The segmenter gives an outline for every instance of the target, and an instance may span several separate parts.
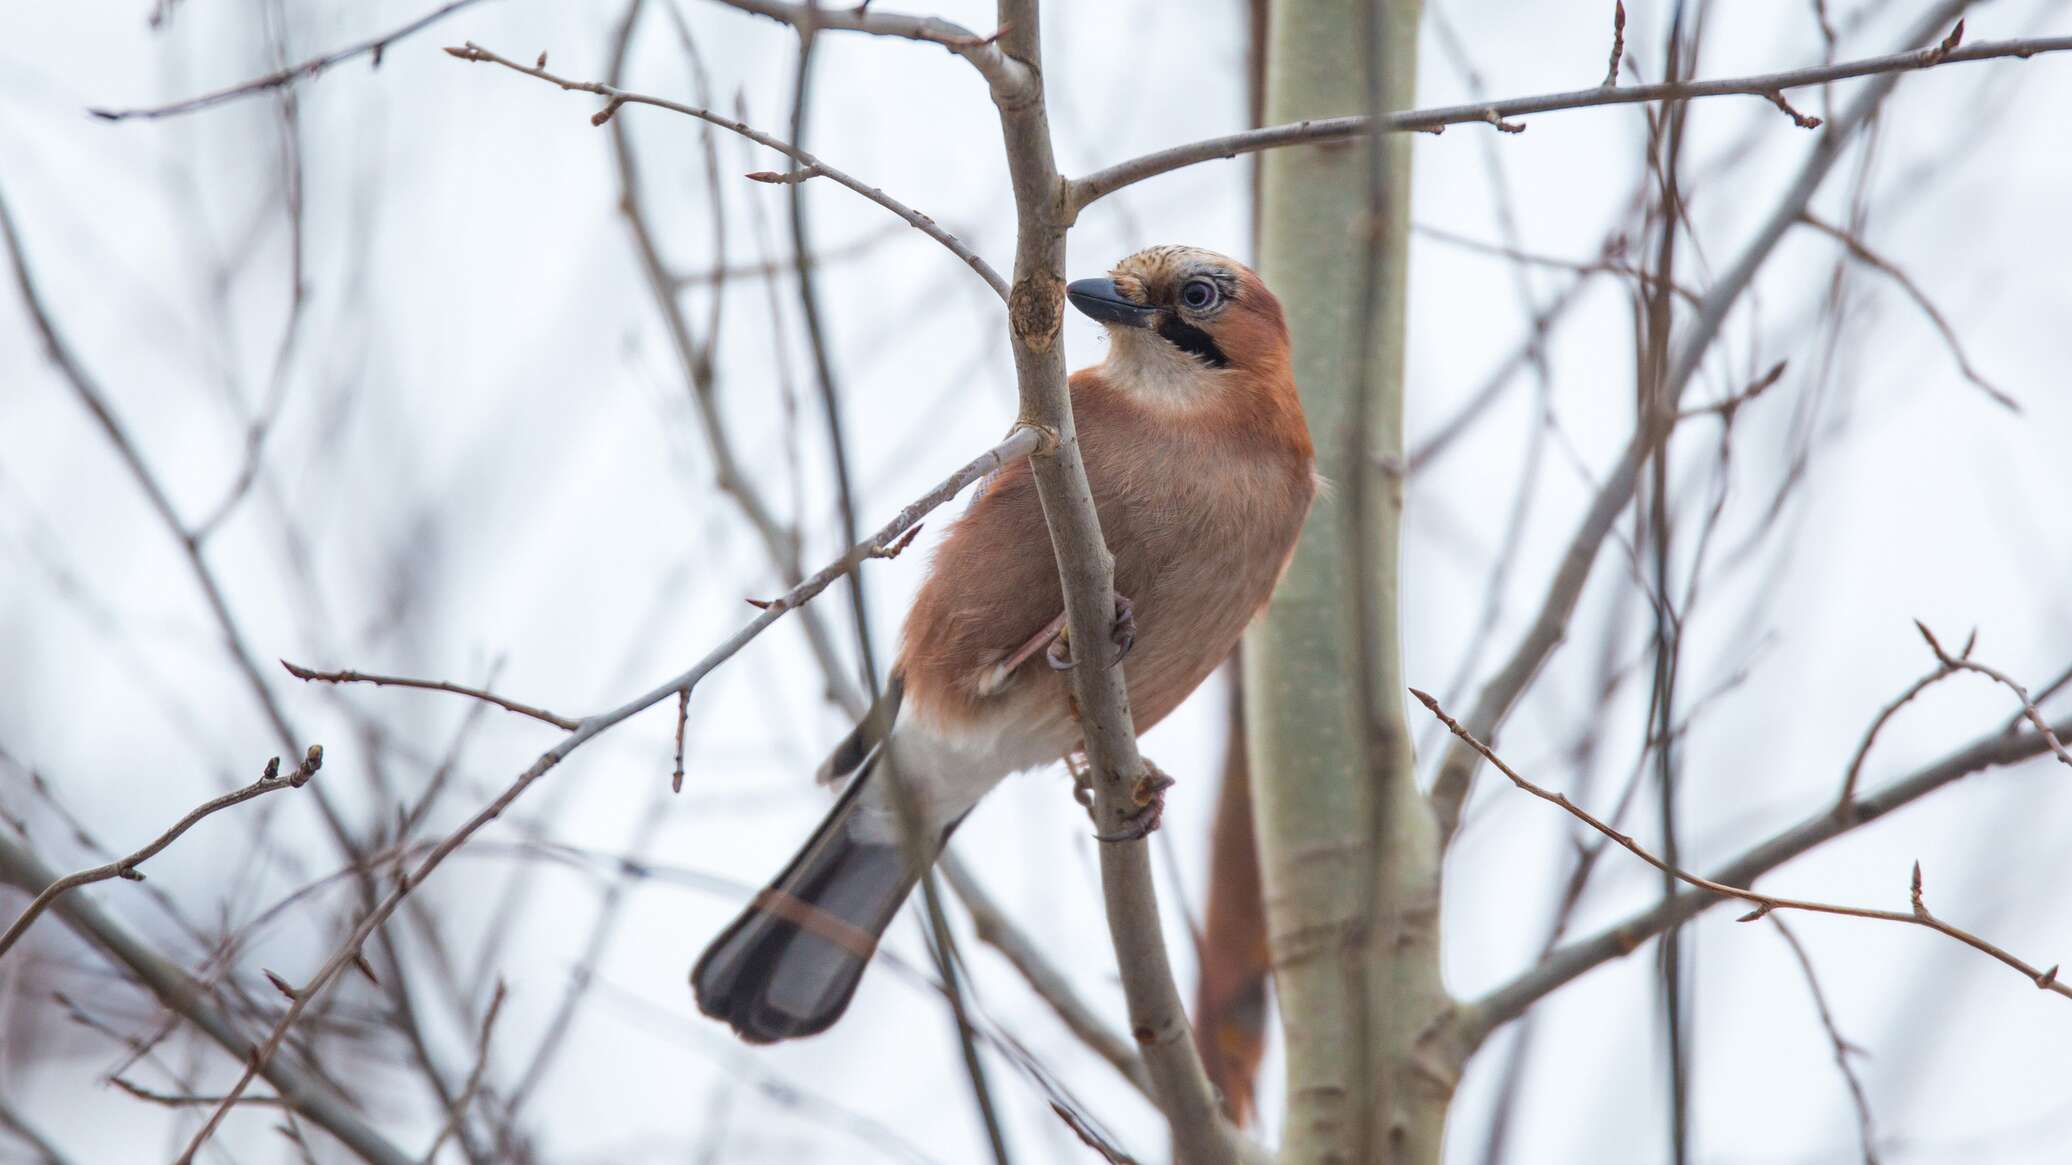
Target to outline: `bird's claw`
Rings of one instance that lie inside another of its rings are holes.
[[[1136,624],[1133,601],[1118,592],[1114,597],[1114,608],[1111,637],[1118,650],[1111,666],[1121,663],[1130,653],[1136,641]],[[1046,662],[1053,670],[1068,671],[1076,665],[1076,660],[1072,655],[1069,640],[1069,627],[1060,629],[1045,651]]]
[[[1132,802],[1139,807],[1125,817],[1121,828],[1113,832],[1096,834],[1096,840],[1107,843],[1116,843],[1141,840],[1157,829],[1162,821],[1165,791],[1174,785],[1175,781],[1147,761],[1145,774],[1138,779],[1131,791]]]
[[[1136,639],[1137,630],[1133,601],[1124,595],[1116,592],[1111,637],[1118,650],[1111,666],[1121,663],[1132,652]]]

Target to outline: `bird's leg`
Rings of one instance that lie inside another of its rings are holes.
[[[1063,634],[1067,617],[1062,612],[1006,658],[986,670],[979,680],[978,691],[981,696],[989,696],[1000,690],[1015,671],[1031,657],[1048,646]]]
[[[1118,650],[1114,663],[1119,664],[1132,651],[1136,638],[1136,625],[1133,601],[1118,592],[1114,596],[1114,617],[1110,635]],[[1061,625],[1046,652],[1046,660],[1054,670],[1069,670],[1077,663],[1072,656],[1069,641],[1069,629]]]
[[[1159,827],[1164,809],[1164,792],[1177,783],[1147,758],[1143,758],[1145,771],[1132,788],[1131,800],[1138,807],[1125,817],[1122,828],[1112,833],[1096,833],[1096,840],[1112,843],[1141,840]]]

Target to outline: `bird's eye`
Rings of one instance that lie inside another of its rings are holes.
[[[1198,278],[1188,281],[1182,288],[1180,294],[1180,302],[1191,310],[1202,311],[1214,306],[1220,298],[1220,292],[1216,284],[1210,279]]]

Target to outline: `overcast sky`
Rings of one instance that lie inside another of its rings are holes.
[[[476,682],[567,714],[613,707],[688,665],[780,587],[758,541],[723,496],[626,228],[597,100],[437,52],[462,39],[581,78],[602,78],[618,7],[501,0],[300,87],[305,307],[258,484],[206,546],[255,657]],[[1857,267],[1836,355],[1824,356],[1821,316],[1837,246],[1797,230],[1732,321],[1693,395],[1718,400],[1783,358],[1787,375],[1738,418],[1716,554],[1756,546],[1708,587],[1685,632],[1683,689],[1708,699],[1681,743],[1685,862],[1704,869],[1830,802],[1870,717],[1933,663],[1911,619],[2036,688],[2072,664],[2072,368],[2071,58],[1965,65],[1903,81],[1866,162],[1844,161],[1814,206],[1840,220],[1862,175],[1872,243],[1938,306],[1980,376],[2022,403],[2017,415],[1969,381],[1933,323],[1892,280]],[[821,1039],[750,1051],[693,1010],[684,973],[751,884],[775,871],[826,805],[810,773],[844,729],[796,627],[781,626],[696,692],[682,795],[668,796],[674,719],[658,707],[579,752],[426,887],[463,952],[489,923],[521,837],[647,859],[687,874],[636,883],[570,1042],[533,1103],[547,1161],[761,1161],[978,1160],[984,1147],[944,1008],[919,978],[877,965],[844,1022]],[[212,512],[238,476],[248,418],[266,408],[292,284],[278,102],[262,97],[175,119],[103,124],[83,111],[181,98],[272,69],[262,2],[184,0],[161,30],[135,1],[18,7],[0,40],[0,180],[50,308],[189,524]],[[281,750],[227,654],[183,557],[87,412],[47,361],[11,279],[0,291],[0,745],[113,847],[128,849]],[[2061,1160],[2072,1117],[2061,1080],[2072,1007],[1925,931],[1846,919],[1796,919],[1896,1162]],[[846,190],[807,187],[864,518],[873,525],[1005,432],[1015,405],[999,301],[952,256]],[[2072,801],[2061,766],[2040,762],[1973,778],[1783,868],[1765,890],[1901,910],[1917,858],[1935,910],[2044,966],[2072,956]],[[1857,1161],[1855,1118],[1797,962],[1775,932],[1719,909],[1693,926],[1696,1145],[1708,1164]],[[831,35],[820,45],[808,146],[939,220],[1004,269],[1013,241],[996,118],[973,71],[938,47]],[[1241,5],[1081,0],[1050,5],[1045,68],[1061,167],[1071,173],[1245,124]],[[1626,214],[1643,158],[1644,114],[1628,107],[1536,116],[1519,136],[1466,126],[1416,141],[1415,221],[1496,242],[1504,204],[1527,251],[1587,263]],[[1664,1083],[1646,953],[1595,971],[1543,1007],[1510,1161],[1660,1161]],[[1544,399],[1530,373],[1409,488],[1403,588],[1407,678],[1455,699]],[[1586,500],[1631,431],[1631,288],[1596,277],[1550,342],[1534,499],[1469,694],[1526,627]],[[33,962],[0,963],[0,1090],[80,1161],[150,1160],[192,1125],[103,1084],[122,1049],[53,1013],[53,985],[109,982],[99,958],[45,919]],[[817,565],[839,550],[827,457],[791,284],[730,284],[716,352],[721,403],[743,457]],[[1645,678],[1599,702],[1600,661],[1639,653],[1646,613],[1622,542],[1602,553],[1572,633],[1501,736],[1507,757],[1550,785],[1616,797],[1644,733]],[[956,846],[1113,1024],[1122,1020],[1087,823],[1056,770],[1009,782],[961,830]],[[1471,997],[1530,964],[1578,830],[1554,808],[1482,781],[1449,868],[1445,974]],[[1574,275],[1512,264],[1424,234],[1412,253],[1409,433],[1414,446],[1471,394]],[[780,159],[724,138],[715,208],[696,124],[657,110],[625,109],[669,260],[686,274],[713,266],[716,211],[732,265],[785,256],[785,190],[739,179]],[[1693,249],[1678,268],[1698,287],[1730,262],[1817,140],[1760,99],[1724,97],[1691,110]],[[358,820],[393,815],[369,773],[365,723],[435,764],[471,711],[432,693],[307,688],[267,665],[266,683],[330,758],[320,780]],[[1186,242],[1249,257],[1251,163],[1219,161],[1143,184],[1089,209],[1070,238],[1074,277],[1152,243]],[[1598,4],[1448,0],[1442,8],[1490,96],[1580,88],[1602,77],[1609,22]],[[1176,776],[1157,866],[1185,991],[1223,735],[1220,680],[1143,740]],[[600,878],[538,862],[501,961],[511,1074],[548,1020],[599,902]],[[1165,1153],[1157,1115],[1060,1026],[993,952],[966,945],[981,1005],[1137,1156]],[[682,0],[718,106],[785,133],[796,40],[775,23]],[[247,919],[295,887],[280,871],[254,881],[250,829],[215,820],[152,862],[149,881],[200,920]],[[1967,676],[1935,689],[1885,729],[1864,780],[1905,773],[2008,720],[2008,694]],[[1700,75],[1768,71],[1822,58],[1810,3],[1743,0],[1712,12]],[[544,725],[491,715],[470,732],[436,826],[462,821],[555,739]],[[407,21],[428,3],[287,4],[287,56],[298,60]],[[996,1055],[992,1080],[1022,1160],[1091,1160],[1027,1076]],[[347,901],[338,896],[274,924],[237,970],[306,976],[339,935]],[[693,75],[664,12],[651,4],[627,71],[629,87],[690,100]],[[1660,893],[1652,870],[1608,854],[1575,923],[1586,934]],[[1832,3],[1845,57],[1888,53],[1925,4]],[[313,877],[336,865],[309,799],[292,793],[251,808]],[[1453,1114],[1449,1161],[1478,1162],[1504,1035],[1472,1065]],[[2072,30],[2062,4],[2003,0],[1973,9],[1971,41]],[[90,863],[13,766],[0,765],[0,808],[42,823],[38,846],[61,869]],[[880,658],[927,560],[919,552],[867,568]],[[1694,516],[1711,499],[1718,427],[1693,424],[1673,447]],[[1428,19],[1419,103],[1464,102],[1476,92]],[[185,957],[178,929],[127,882],[87,892]],[[249,1111],[218,1138],[242,1160],[289,1159],[268,1113]],[[1657,77],[1668,4],[1630,3],[1630,56]],[[428,1144],[433,1118],[399,1099],[383,1117],[403,1145]],[[219,1089],[237,1066],[212,1045],[174,1053]],[[1070,315],[1064,339],[1074,367],[1102,358],[1097,327]],[[1808,427],[1820,436],[1786,505],[1769,506]],[[989,30],[991,6],[943,0],[941,15]],[[924,967],[918,925],[904,920],[888,949]],[[128,1031],[152,1018],[113,992],[106,1016]],[[1594,723],[1604,742],[1586,775],[1570,747]],[[455,1025],[437,1037],[464,1064],[474,1035]],[[1427,770],[1438,740],[1413,707]],[[846,606],[824,604],[847,649]],[[684,299],[702,331],[708,294]]]

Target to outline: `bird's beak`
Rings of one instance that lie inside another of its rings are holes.
[[[1070,302],[1084,314],[1103,324],[1140,328],[1151,327],[1158,315],[1158,309],[1138,304],[1124,298],[1112,279],[1098,278],[1071,282],[1066,289]]]

